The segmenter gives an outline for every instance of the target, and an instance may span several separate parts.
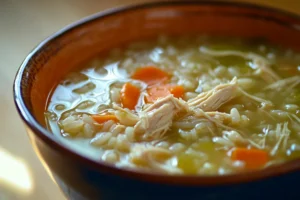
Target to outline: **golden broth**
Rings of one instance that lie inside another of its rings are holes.
[[[188,37],[172,38],[163,36],[153,41],[134,43],[123,49],[113,49],[105,59],[101,57],[90,62],[82,70],[71,72],[55,89],[45,114],[49,129],[59,138],[76,151],[94,159],[111,163],[118,167],[125,167],[154,172],[176,174],[200,174],[208,175],[234,173],[250,170],[255,170],[297,158],[300,154],[300,122],[299,115],[300,92],[299,88],[300,80],[300,56],[291,50],[277,47],[260,40],[245,40],[228,38],[198,37]],[[131,106],[136,90],[139,95],[132,110],[126,108],[125,95]],[[127,95],[123,90],[127,82],[131,87]],[[156,82],[160,74],[167,77],[163,82]],[[141,69],[146,71],[143,76],[134,74]],[[150,66],[154,68],[154,76],[146,68]],[[155,101],[149,103],[149,96],[153,98],[159,96]],[[151,85],[149,79],[155,79],[155,84]]]

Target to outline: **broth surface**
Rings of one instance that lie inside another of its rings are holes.
[[[161,173],[178,174],[219,175],[259,169],[298,158],[300,154],[300,56],[295,52],[268,44],[262,40],[246,40],[229,38],[201,37],[184,37],[174,38],[162,36],[152,41],[134,43],[122,49],[113,49],[108,56],[95,59],[82,68],[67,75],[55,89],[50,99],[45,116],[49,129],[68,146],[80,153],[93,159],[110,163],[118,167]]]

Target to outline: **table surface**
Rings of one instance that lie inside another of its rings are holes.
[[[145,0],[55,0],[49,1],[41,0],[0,0],[0,96],[0,109],[2,112],[0,123],[2,130],[0,134],[0,200],[64,200],[62,193],[50,178],[36,156],[30,144],[21,121],[19,118],[14,106],[12,96],[12,85],[15,74],[20,64],[24,58],[37,43],[66,25],[88,15],[110,8],[118,6],[145,2]],[[262,4],[280,8],[296,13],[300,13],[300,0],[239,0]]]

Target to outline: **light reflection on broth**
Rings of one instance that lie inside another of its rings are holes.
[[[133,43],[125,49],[113,49],[108,57],[92,60],[83,70],[71,72],[56,88],[52,96],[45,114],[49,129],[66,144],[79,153],[97,160],[102,160],[120,167],[163,173],[178,174],[221,175],[259,169],[300,157],[300,111],[299,107],[300,97],[300,75],[299,71],[300,55],[288,49],[283,50],[262,41],[233,39],[232,38],[186,37],[177,38],[159,37],[156,41]]]

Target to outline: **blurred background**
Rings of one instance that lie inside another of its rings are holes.
[[[49,177],[37,158],[32,149],[21,121],[18,116],[13,103],[12,92],[13,79],[18,68],[24,58],[37,44],[48,36],[65,26],[85,16],[107,9],[119,6],[147,2],[160,1],[158,0],[50,0],[0,0],[0,109],[1,113],[0,122],[1,131],[0,136],[0,200],[61,200],[65,199],[59,189]],[[235,0],[242,2],[251,2],[257,4],[280,8],[292,12],[300,14],[300,0]]]

